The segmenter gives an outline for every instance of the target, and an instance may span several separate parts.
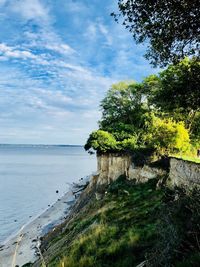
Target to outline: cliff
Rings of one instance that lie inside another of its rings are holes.
[[[189,188],[198,187],[200,186],[200,164],[183,160],[175,158],[171,158],[170,161],[169,181],[169,183],[173,186]]]
[[[200,234],[199,222],[200,218],[200,191],[195,191],[190,194],[185,194],[184,190],[172,189],[176,186],[193,187],[199,184],[199,171],[200,165],[185,161],[171,158],[169,168],[164,168],[159,164],[152,163],[138,166],[130,155],[106,154],[108,155],[98,155],[98,173],[93,176],[90,183],[77,200],[65,222],[43,237],[41,249],[44,261],[48,267],[102,267],[135,267],[144,266],[148,267],[163,266],[199,266],[200,262],[199,246]],[[42,262],[37,262],[28,266],[40,267]],[[97,197],[97,192],[101,192],[101,198]],[[158,185],[161,180],[163,186]],[[171,187],[165,186],[170,183]]]
[[[123,175],[129,180],[133,180],[138,183],[144,183],[153,178],[167,176],[167,182],[169,186],[176,187],[174,186],[183,187],[195,187],[200,185],[200,164],[187,161],[175,158],[169,158],[169,167],[165,168],[155,163],[145,164],[138,166],[133,160],[131,155],[125,154],[103,154],[97,156],[97,174],[92,182],[98,185],[108,185],[113,182],[116,181],[119,176]]]
[[[112,154],[105,154],[97,155],[97,175],[98,173],[97,183],[98,185],[102,185],[109,184],[117,179],[119,176],[124,175],[127,177],[129,176],[129,170],[132,163],[131,156],[127,154],[122,155],[114,154],[110,153]]]

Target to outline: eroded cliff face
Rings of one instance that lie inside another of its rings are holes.
[[[108,154],[97,155],[97,162],[98,170],[96,175],[94,175],[91,184],[99,186],[102,185],[107,185],[116,180],[119,176],[124,175],[126,176],[128,180],[134,180],[138,183],[142,183],[146,182],[151,179],[158,177],[167,177],[167,184],[173,187],[177,186],[180,187],[189,187],[200,186],[200,164],[196,164],[192,162],[186,161],[180,159],[172,158],[170,160],[170,166],[168,171],[158,167],[153,167],[149,165],[138,166],[133,163],[131,155],[125,154],[124,155],[112,153]]]
[[[130,180],[134,180],[133,179],[137,182],[144,182],[162,175],[166,173],[165,171],[159,168],[153,168],[147,165],[141,166],[140,167],[136,166],[132,160],[132,159],[131,155],[125,154],[124,155],[118,154],[113,154],[109,153],[111,154],[106,154],[98,155],[97,158],[97,175],[95,175],[93,179],[97,185],[105,185],[109,184],[117,179],[119,176],[124,175]]]
[[[136,167],[133,162],[129,169],[129,174],[127,178],[130,180],[134,180],[138,183],[142,183],[146,182],[151,179],[152,179],[166,175],[166,170],[160,169],[162,168],[155,167],[151,167],[147,165],[145,165],[142,167]]]
[[[188,188],[195,187],[199,187],[200,185],[200,164],[187,161],[179,159],[173,158],[171,158],[170,161],[169,183],[171,186],[186,187],[184,188],[190,187]]]
[[[129,169],[131,165],[131,156],[129,155],[107,154],[97,155],[97,169],[98,175],[97,180],[97,184],[100,185],[110,184],[111,182],[116,180],[120,175],[125,175],[127,178],[128,176]]]

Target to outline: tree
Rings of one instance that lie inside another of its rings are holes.
[[[192,129],[191,136],[192,142],[195,148],[196,147],[198,150],[200,146],[200,112],[197,112],[192,124],[192,128],[191,131]]]
[[[149,96],[149,102],[163,112],[167,113],[177,119],[185,120],[187,128],[191,129],[193,121],[194,121],[197,114],[200,110],[200,62],[195,59],[190,59],[186,58],[177,64],[171,65],[165,70],[160,73],[157,77],[151,76],[147,79],[144,82],[147,93]]]
[[[123,82],[113,85],[108,91],[105,97],[101,103],[101,107],[103,115],[99,125],[100,129],[90,134],[84,149],[88,150],[92,148],[99,153],[115,152],[119,152],[123,153],[140,151],[147,152],[158,152],[158,154],[168,154],[186,152],[191,148],[190,143],[190,132],[185,127],[185,122],[181,121],[181,118],[185,118],[185,113],[193,111],[199,115],[195,117],[194,130],[194,145],[196,143],[200,122],[200,112],[197,112],[199,108],[199,91],[194,78],[198,69],[196,62],[186,59],[175,66],[173,65],[158,75],[152,75],[148,77],[141,83],[129,83]],[[183,88],[185,95],[185,100],[179,93]],[[179,110],[179,116],[174,116],[174,110]],[[195,97],[191,94],[196,92]],[[194,86],[195,90],[191,91]],[[169,102],[172,97],[173,101]],[[187,83],[185,79],[189,79]]]
[[[128,138],[142,129],[145,125],[145,120],[147,113],[147,106],[143,98],[143,88],[141,84],[137,83],[132,83],[120,82],[122,83],[114,84],[108,91],[106,96],[101,103],[102,114],[102,118],[100,122],[100,129],[107,131],[112,132],[117,139],[118,140],[123,140],[124,138]]]
[[[116,15],[115,13],[110,14],[118,21],[120,16],[123,17],[123,23],[125,26],[132,34],[137,43],[149,42],[148,50],[145,56],[155,65],[165,66],[170,63],[174,63],[187,56],[194,56],[199,57],[200,29],[200,15],[199,0],[124,0],[118,0],[118,3],[120,14]]]

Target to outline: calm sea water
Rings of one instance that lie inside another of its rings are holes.
[[[69,184],[91,173],[96,170],[96,158],[86,153],[82,147],[60,146],[19,146],[15,145],[3,146],[0,145],[0,242],[4,240],[10,235],[14,233],[25,223],[30,220],[30,216],[34,217],[40,213],[67,191]],[[57,195],[56,190],[60,190]]]

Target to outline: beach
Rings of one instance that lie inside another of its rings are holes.
[[[47,208],[43,213],[25,225],[23,225],[17,234],[9,238],[0,245],[0,267],[13,267],[18,266],[20,267],[27,263],[35,261],[42,256],[39,249],[40,245],[40,238],[50,231],[54,229],[55,226],[61,224],[66,218],[70,211],[70,207],[74,204],[81,192],[89,182],[90,176],[88,176],[85,178],[80,180],[77,184],[73,184],[69,190],[59,199],[52,205]]]

